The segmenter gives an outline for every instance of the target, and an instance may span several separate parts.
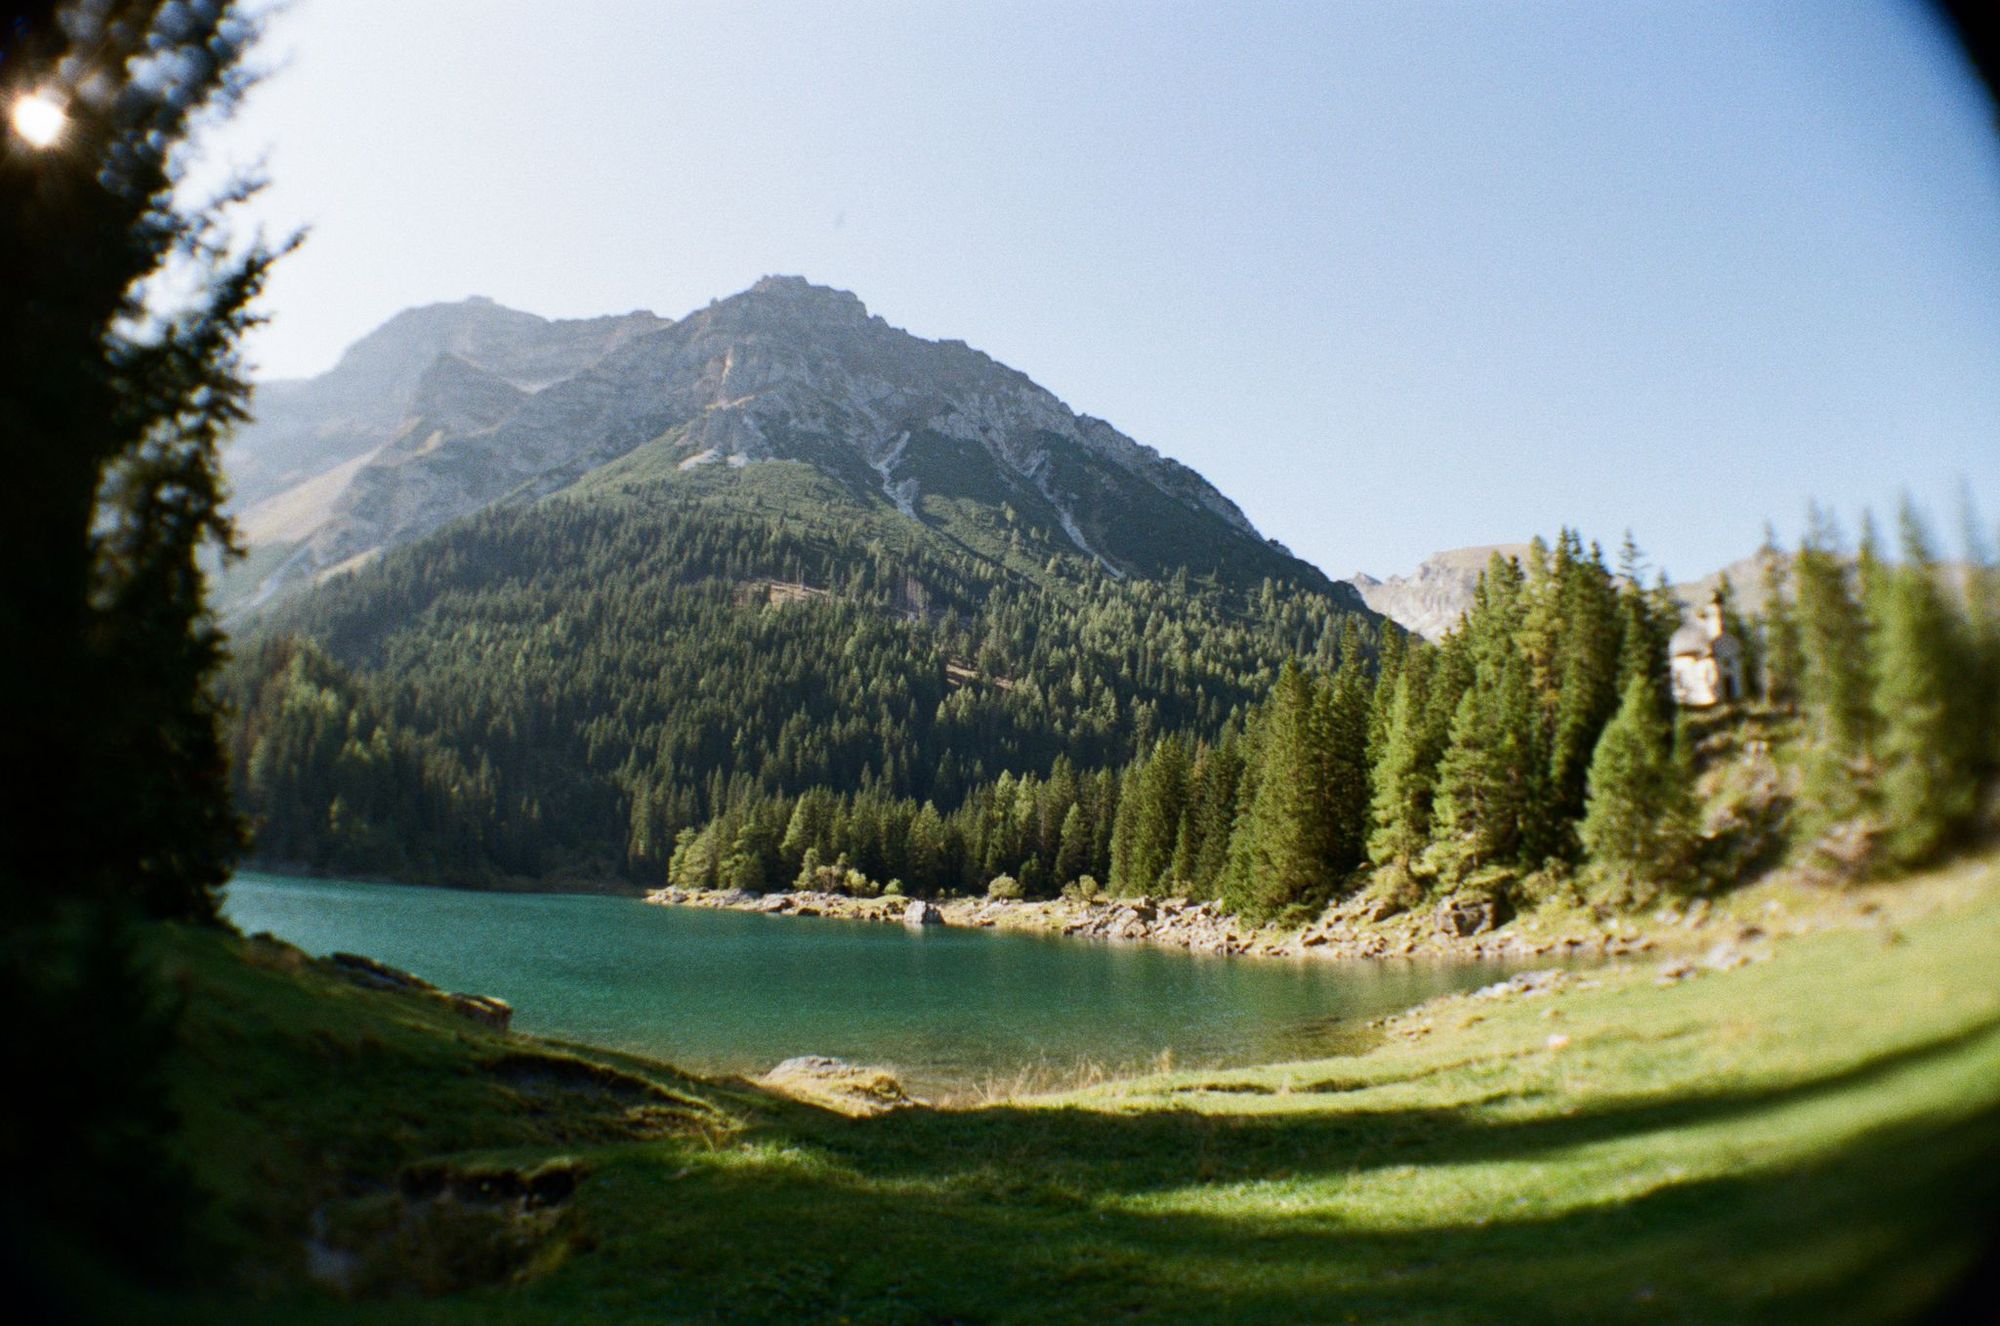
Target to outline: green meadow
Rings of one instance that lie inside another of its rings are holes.
[[[1662,959],[1572,973],[1553,994],[1441,999],[1389,1021],[1363,1052],[1331,1060],[1113,1082],[1070,1094],[852,1118],[735,1081],[702,1081],[656,1063],[487,1032],[432,1001],[355,987],[284,946],[188,930],[163,933],[161,960],[188,996],[177,1090],[190,1166],[216,1198],[210,1252],[235,1278],[221,1296],[125,1298],[100,1286],[108,1310],[172,1321],[603,1322],[1882,1322],[1936,1310],[1993,1244],[2000,1184],[2000,861],[1991,857],[1880,890],[1880,909],[1840,902],[1841,923],[1771,943],[1769,960],[1662,981]]]

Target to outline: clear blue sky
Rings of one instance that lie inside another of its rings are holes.
[[[1978,83],[1915,0],[1372,0],[1368,3],[681,3],[668,0],[295,0],[264,53],[279,68],[224,139],[229,158],[268,153],[267,224],[310,223],[312,239],[277,275],[256,355],[268,375],[307,375],[402,306],[479,294],[550,316],[645,308],[676,316],[776,272],[852,289],[889,321],[925,336],[962,338],[1213,479],[1266,531],[1332,572],[1407,570],[1429,550],[1578,526],[1612,545],[1629,525],[1658,563],[1689,577],[1749,551],[1768,516],[1791,532],[1810,496],[1851,514],[1909,487],[1952,529],[1960,479],[2000,518],[2000,139]]]

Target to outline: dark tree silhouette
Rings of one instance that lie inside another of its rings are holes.
[[[143,917],[214,921],[216,892],[242,844],[207,681],[221,659],[221,638],[206,614],[201,556],[229,545],[217,450],[248,396],[236,348],[273,253],[262,245],[231,246],[223,220],[248,187],[192,202],[183,189],[190,131],[232,107],[248,82],[242,59],[256,31],[226,0],[98,0],[77,4],[13,3],[0,12],[0,416],[9,474],[0,505],[1,760],[15,779],[0,826],[0,1001],[7,1006],[5,1060],[26,1076],[5,1094],[0,1163],[8,1174],[0,1240],[31,1294],[67,1243],[134,1272],[185,1269],[191,1188],[166,1159],[170,1118],[159,1083],[173,1025],[131,922]]]

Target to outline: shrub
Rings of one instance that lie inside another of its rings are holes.
[[[877,897],[882,891],[881,886],[857,869],[850,866],[844,854],[831,865],[818,864],[817,854],[809,849],[806,855],[805,864],[793,886],[801,891],[844,894],[860,898]]]
[[[1023,898],[1023,890],[1019,881],[1011,875],[1003,874],[992,878],[987,889],[988,899],[1014,901]]]
[[[1102,888],[1093,876],[1086,874],[1063,886],[1061,893],[1064,898],[1075,901],[1090,902],[1102,895]]]

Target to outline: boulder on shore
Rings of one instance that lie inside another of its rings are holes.
[[[327,961],[337,973],[356,984],[373,989],[432,992],[438,989],[435,985],[406,971],[365,956],[346,952],[335,952],[329,955]]]
[[[934,904],[922,899],[914,899],[905,907],[902,918],[904,926],[915,929],[930,926],[944,926],[946,922],[942,910]]]
[[[1467,937],[1482,934],[1494,929],[1508,919],[1491,899],[1447,899],[1439,904],[1435,914],[1437,930],[1448,936]]]
[[[785,1095],[852,1116],[869,1117],[926,1103],[908,1094],[894,1074],[885,1068],[857,1065],[841,1059],[808,1054],[783,1061],[758,1080],[761,1085]]]
[[[452,1011],[504,1034],[509,1030],[513,1010],[508,1002],[495,996],[448,993],[443,996]]]

